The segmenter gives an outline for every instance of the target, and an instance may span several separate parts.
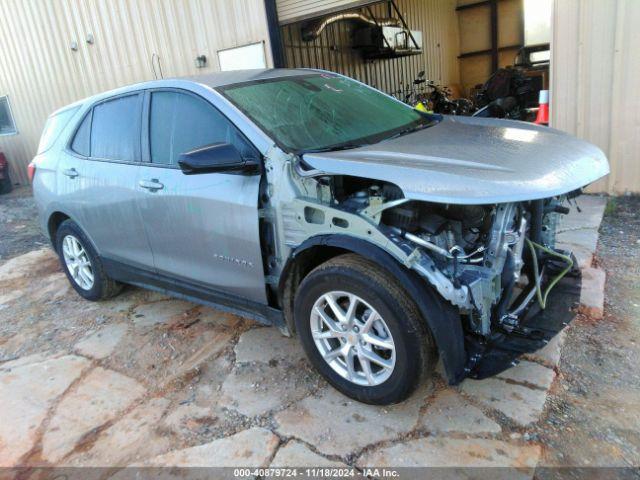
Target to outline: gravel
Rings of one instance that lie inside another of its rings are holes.
[[[543,464],[585,465],[621,467],[640,464],[640,332],[640,206],[640,197],[625,196],[610,199],[601,228],[596,258],[599,267],[604,268],[607,274],[605,290],[605,314],[603,319],[598,321],[580,315],[570,326],[559,369],[559,380],[547,404],[547,420],[541,424],[539,431],[540,441],[546,446]]]
[[[30,187],[16,187],[10,194],[0,195],[0,229],[1,233],[0,248],[0,263],[40,247],[48,243],[47,239],[42,234],[39,229],[37,217],[37,212]]]

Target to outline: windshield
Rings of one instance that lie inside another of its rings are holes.
[[[347,148],[372,143],[434,123],[434,117],[423,114],[375,90],[350,79],[328,74],[312,74],[300,76],[282,77],[270,80],[230,85],[218,90],[286,150],[298,153]]]

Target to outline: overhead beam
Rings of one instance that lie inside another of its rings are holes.
[[[461,5],[456,7],[455,11],[461,11],[490,5],[491,1],[492,0],[482,0],[477,2]]]
[[[487,55],[492,54],[493,50],[491,49],[487,49],[485,50],[481,50],[469,52],[458,55],[457,59],[461,59],[468,58],[483,55]],[[498,52],[523,48],[521,44],[515,44],[513,45],[504,46],[498,48]]]

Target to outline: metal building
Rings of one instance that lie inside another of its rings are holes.
[[[428,79],[466,91],[483,80],[498,66],[508,65],[525,40],[522,20],[523,0],[248,0],[0,0],[0,148],[10,160],[12,178],[19,183],[27,183],[26,166],[35,152],[42,127],[49,113],[61,106],[94,93],[160,76],[173,77],[241,67],[274,66],[318,67],[344,73],[397,96],[424,69]],[[640,151],[640,90],[632,83],[640,72],[640,35],[634,25],[640,24],[640,2],[633,0],[553,0],[551,79],[551,124],[598,144],[609,155],[613,173],[594,188],[613,193],[640,192],[640,168],[636,152]],[[420,40],[420,51],[407,55],[363,59],[353,48],[353,21],[329,21],[318,34],[304,34],[321,20],[346,12],[357,13],[369,19],[401,18]]]

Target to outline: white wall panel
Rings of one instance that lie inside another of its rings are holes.
[[[640,29],[640,0],[556,0],[554,6],[551,85],[551,125],[598,145],[607,155],[611,164],[611,174],[608,178],[593,185],[590,190],[613,193],[640,192],[640,89],[637,84],[640,77]]]
[[[219,70],[217,51],[264,41],[268,66],[272,64],[264,4],[261,0],[0,0],[0,95],[9,94],[19,135],[0,137],[0,148],[10,160],[12,178],[22,183],[27,183],[26,166],[34,155],[44,122],[51,112],[78,99],[127,84],[154,79],[151,61],[152,54],[158,55],[164,77],[194,75]],[[195,67],[195,56],[207,55],[208,65],[200,70]],[[96,41],[91,45],[85,41],[90,32]],[[78,41],[78,51],[72,51],[69,44]]]

